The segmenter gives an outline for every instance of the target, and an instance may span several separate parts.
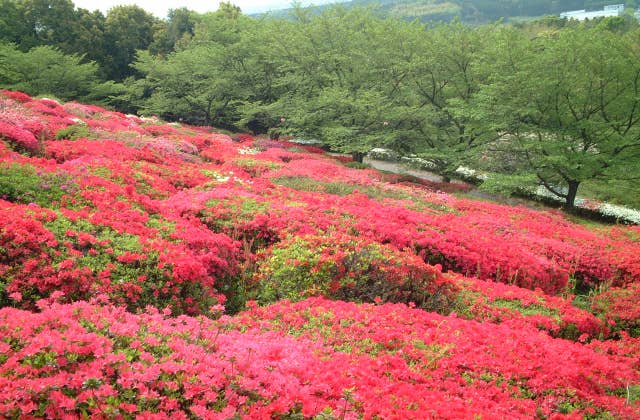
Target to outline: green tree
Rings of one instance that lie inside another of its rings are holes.
[[[64,100],[87,98],[98,85],[97,72],[97,66],[94,62],[83,63],[83,57],[75,55],[66,55],[54,47],[48,46],[41,46],[35,47],[25,53],[12,46],[5,45],[0,47],[0,81],[5,88],[23,91],[31,95],[49,94]]]
[[[84,55],[87,60],[98,62],[103,69],[108,62],[106,49],[105,28],[106,17],[99,11],[90,11],[83,9],[76,9],[76,22],[73,28],[74,36],[71,45],[70,51],[64,51],[67,53],[79,54]]]
[[[381,20],[366,9],[345,10],[336,6],[315,17],[298,8],[295,22],[284,31],[284,35],[275,32],[268,42],[273,54],[281,60],[275,73],[279,77],[275,85],[283,88],[277,100],[271,103],[264,103],[262,110],[279,121],[278,128],[283,133],[319,139],[334,150],[351,154],[358,160],[373,147],[389,147],[411,150],[416,132],[411,125],[411,113],[406,111],[407,103],[403,97],[406,92],[405,78],[413,44],[402,39],[422,30],[419,24],[410,25],[398,20]]]
[[[64,52],[69,53],[73,52],[75,33],[76,16],[74,4],[71,0],[25,0],[16,3],[18,10],[21,15],[20,25],[17,29],[18,33],[14,40],[23,51],[42,45],[52,45]]]
[[[17,54],[17,50],[14,45],[8,44],[0,43],[0,86],[6,87],[10,86],[14,84],[19,80],[19,76],[16,72],[14,67],[12,63],[13,57]]]
[[[84,9],[75,9],[73,3],[69,0],[0,0],[0,40],[14,44],[24,53],[37,46],[49,45],[66,54],[75,54],[85,56],[87,61],[95,61],[103,65],[108,61],[106,55],[104,30],[105,18],[100,11],[90,12]]]
[[[422,118],[420,129],[422,135],[420,147],[423,157],[427,158],[436,165],[436,170],[447,177],[453,174],[456,168],[467,160],[476,158],[475,149],[487,139],[495,137],[495,132],[484,120],[476,118],[473,102],[482,85],[486,82],[488,76],[487,69],[483,64],[487,48],[492,43],[494,26],[475,28],[456,22],[440,25],[426,32],[420,45],[419,53],[413,60],[409,80],[413,95],[415,107],[420,110]]]
[[[14,0],[0,0],[0,40],[10,43],[16,44],[20,42],[21,37],[25,35],[26,27],[22,18],[22,12],[18,3]]]
[[[620,36],[599,27],[588,29],[578,27],[566,29],[532,39],[514,30],[503,27],[501,40],[495,44],[495,53],[488,58],[494,65],[491,82],[483,86],[478,108],[485,118],[495,122],[495,128],[502,133],[501,140],[489,143],[488,150],[489,155],[498,153],[521,173],[531,173],[550,192],[563,199],[567,210],[573,210],[579,186],[585,181],[594,179],[613,180],[638,176],[640,168],[637,162],[640,157],[640,66],[638,46],[638,32],[626,37]]]
[[[242,42],[245,35],[253,30],[254,20],[237,13],[229,13],[229,9],[221,8],[221,10],[200,16],[196,25],[193,38],[181,49],[170,54],[166,57],[152,56],[149,52],[141,51],[133,67],[146,77],[143,81],[137,83],[132,87],[145,94],[140,103],[141,111],[158,114],[170,120],[183,120],[194,124],[215,125],[226,128],[235,128],[240,116],[238,107],[252,88],[252,82],[246,78],[252,71],[246,60],[255,54],[251,50],[259,42],[254,37],[251,43]]]
[[[138,6],[116,6],[108,11],[105,23],[105,34],[106,50],[105,71],[108,78],[119,82],[134,74],[134,69],[129,66],[134,62],[136,50],[146,50],[153,41],[155,31],[158,27],[158,19]]]
[[[195,26],[198,20],[198,14],[186,8],[169,9],[167,20],[154,32],[154,39],[152,43],[149,47],[150,52],[155,55],[159,54],[165,56],[175,50],[177,46],[184,46],[193,37],[195,30]]]

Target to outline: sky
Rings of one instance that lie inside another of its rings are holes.
[[[169,9],[174,9],[185,7],[200,13],[217,10],[220,1],[216,0],[192,0],[188,1],[174,0],[72,0],[77,8],[83,8],[92,11],[98,9],[105,13],[113,6],[126,4],[128,5],[135,4],[149,12],[160,18],[165,18]],[[230,2],[241,8],[242,12],[248,14],[280,9],[290,7],[292,0],[230,0]],[[303,0],[299,2],[303,5],[317,5],[336,2],[338,0]]]

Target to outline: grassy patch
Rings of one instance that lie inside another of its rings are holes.
[[[640,209],[640,189],[637,182],[623,180],[619,180],[614,183],[609,183],[601,181],[586,181],[581,184],[579,194],[581,196],[592,198],[597,200],[630,207]]]
[[[418,200],[413,196],[406,192],[398,190],[388,190],[375,186],[367,186],[342,182],[326,182],[317,180],[307,177],[278,177],[271,179],[273,183],[300,191],[317,192],[322,192],[333,195],[344,196],[357,192],[376,200],[381,200],[387,198],[401,200]]]
[[[520,312],[523,316],[543,315],[552,317],[558,314],[554,311],[541,305],[532,304],[530,305],[524,305],[521,301],[517,300],[496,299],[488,305],[500,308],[504,308],[514,310]]]
[[[14,163],[12,164],[0,164],[0,197],[8,201],[26,204],[33,202],[44,207],[50,207],[53,202],[59,202],[63,196],[77,190],[77,186],[70,175],[63,172],[49,173],[36,170],[36,168],[30,165],[22,165]]]

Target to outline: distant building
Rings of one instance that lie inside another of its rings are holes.
[[[561,18],[573,19],[582,21],[583,20],[604,17],[610,17],[619,16],[623,14],[624,10],[624,4],[617,4],[611,5],[604,6],[603,10],[593,11],[579,10],[563,12],[560,15]]]

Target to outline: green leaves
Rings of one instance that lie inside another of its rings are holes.
[[[92,62],[87,63],[82,56],[74,55],[66,55],[54,47],[46,46],[35,47],[24,54],[11,46],[3,46],[0,50],[0,79],[7,88],[23,91],[31,95],[40,94],[50,94],[62,99],[75,99],[87,97],[97,83],[97,65]]]
[[[571,28],[530,39],[523,33],[512,29],[503,29],[491,55],[493,63],[490,68],[492,84],[483,85],[477,106],[493,121],[503,135],[500,141],[487,143],[488,154],[499,154],[512,161],[512,170],[533,174],[549,189],[563,194],[568,210],[573,207],[578,187],[584,181],[609,177],[614,167],[624,167],[637,172],[638,168],[633,162],[640,148],[637,132],[639,96],[635,93],[640,73],[632,44],[622,37],[603,29]],[[625,155],[622,150],[634,150]]]
[[[77,190],[77,186],[73,178],[64,172],[52,173],[38,173],[35,167],[27,164],[22,165],[15,163],[11,164],[3,163],[0,166],[0,197],[9,201],[27,204],[31,202],[45,206],[50,205],[55,202],[59,202],[62,197],[66,194],[70,194]]]

